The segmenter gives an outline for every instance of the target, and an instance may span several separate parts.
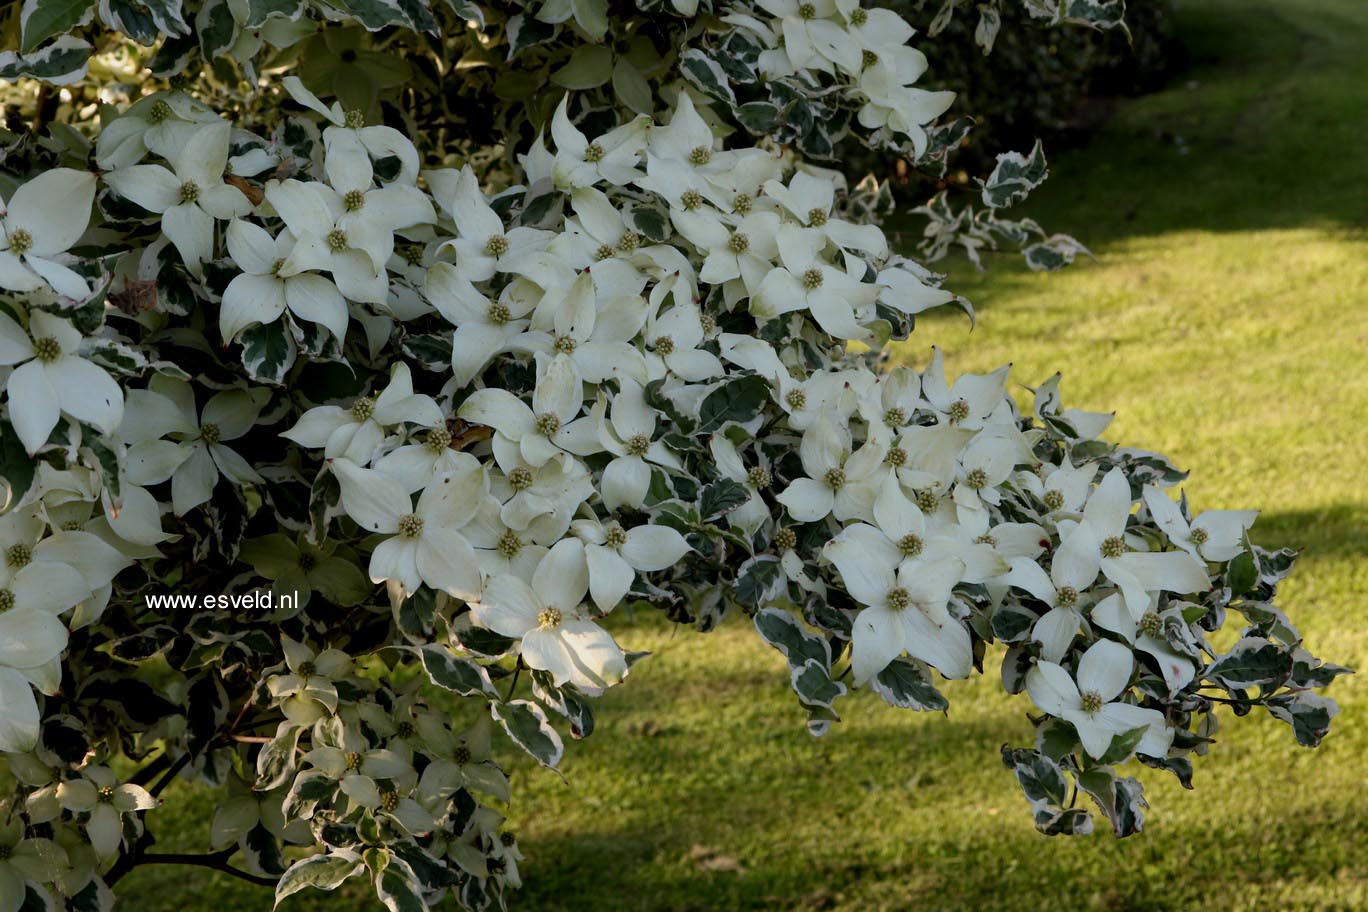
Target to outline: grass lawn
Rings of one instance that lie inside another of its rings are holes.
[[[1330,691],[1343,705],[1335,732],[1317,752],[1297,747],[1288,728],[1260,714],[1227,722],[1212,756],[1199,761],[1192,794],[1158,771],[1139,769],[1153,807],[1141,836],[1046,840],[1034,831],[1019,789],[996,755],[1003,742],[1028,743],[1027,703],[1002,696],[995,677],[951,684],[949,717],[896,712],[864,694],[844,702],[845,721],[820,741],[807,736],[781,661],[741,620],[705,637],[648,619],[622,618],[615,629],[623,643],[655,654],[599,704],[599,732],[567,752],[565,780],[521,765],[515,773],[513,821],[528,857],[519,908],[530,910],[1181,910],[1368,909],[1368,689],[1361,676],[1340,681]],[[939,342],[954,373],[1015,361],[1014,379],[1031,385],[1062,369],[1069,404],[1119,412],[1110,438],[1165,453],[1194,472],[1187,489],[1197,508],[1259,507],[1258,541],[1306,548],[1282,601],[1319,655],[1368,668],[1368,233],[1368,187],[1362,150],[1368,112],[1368,4],[1358,0],[1178,0],[1194,67],[1166,91],[1126,104],[1087,148],[1055,159],[1052,179],[1029,210],[1048,228],[1075,234],[1099,255],[1059,275],[1032,275],[1004,256],[984,277],[957,263],[952,282],[980,306],[980,327],[971,334],[962,318],[927,319],[898,356],[921,366]],[[142,868],[121,884],[128,907],[143,912],[269,909],[269,893],[197,871]],[[167,848],[201,849],[207,838],[207,799],[150,815]],[[305,897],[285,909],[374,908],[375,900],[356,891],[348,898]]]

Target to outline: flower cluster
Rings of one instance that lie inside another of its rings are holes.
[[[502,824],[512,794],[498,752],[515,745],[549,768],[595,725],[591,698],[620,683],[643,656],[615,638],[612,613],[630,603],[706,630],[739,614],[784,655],[811,733],[825,732],[851,685],[906,709],[945,709],[936,680],[968,677],[1000,643],[1003,685],[1037,707],[1034,747],[1005,751],[1044,833],[1087,833],[1093,818],[1066,797],[1071,776],[1121,836],[1141,829],[1143,791],[1113,767],[1133,758],[1186,780],[1212,738],[1217,701],[1265,708],[1311,746],[1325,735],[1336,705],[1315,691],[1346,670],[1314,659],[1272,599],[1294,556],[1251,545],[1252,512],[1192,512],[1169,492],[1184,477],[1161,457],[1103,442],[1110,416],[1062,408],[1055,377],[1021,411],[1004,370],[949,379],[938,349],[922,372],[883,361],[885,343],[907,337],[919,312],[960,301],[920,265],[896,255],[842,178],[768,142],[729,135],[707,59],[684,56],[669,117],[603,115],[566,96],[511,168],[429,146],[344,104],[326,104],[296,76],[269,82],[278,120],[229,122],[180,92],[153,93],[91,133],[96,172],[41,163],[0,212],[0,478],[0,784],[0,912],[36,904],[101,907],[120,878],[146,859],[160,794],[181,774],[221,789],[205,863],[290,893],[366,877],[388,909],[428,908],[450,893],[466,909],[497,907],[520,881],[517,837]],[[899,133],[925,151],[925,126],[949,101],[914,88],[925,63],[898,16],[845,1],[773,2],[731,13],[722,43],[751,41],[767,79],[832,79],[860,97],[860,127]],[[1223,651],[1211,641],[1232,610],[1246,619],[1237,643]]]

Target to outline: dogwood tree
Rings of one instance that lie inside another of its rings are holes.
[[[893,12],[849,0],[488,0],[74,0],[18,4],[0,71],[24,120],[0,135],[0,851],[0,911],[109,908],[120,880],[139,864],[189,860],[289,894],[365,879],[388,909],[504,907],[520,882],[518,840],[502,825],[512,792],[502,764],[517,750],[550,767],[594,728],[593,699],[644,660],[612,615],[631,604],[704,631],[740,614],[787,659],[799,710],[813,736],[827,732],[853,688],[902,710],[947,710],[940,683],[992,667],[1025,710],[1021,746],[1002,751],[1043,834],[1087,834],[1098,812],[1119,837],[1140,831],[1146,806],[1136,766],[1168,771],[1187,786],[1217,732],[1217,708],[1267,711],[1308,747],[1324,738],[1337,706],[1318,692],[1346,669],[1316,660],[1274,598],[1296,555],[1251,544],[1252,511],[1192,511],[1177,491],[1185,475],[1163,457],[1104,440],[1110,416],[1063,407],[1056,375],[1019,398],[1006,370],[951,378],[939,349],[921,373],[885,357],[930,307],[970,305],[890,245],[876,223],[887,189],[831,168],[856,144],[938,174],[969,124],[950,94],[922,86],[937,46]],[[1082,247],[1004,212],[1046,177],[1041,149],[1003,154],[970,208],[941,195],[926,206],[928,259],[954,247],[1017,246],[1035,268],[1062,266]],[[158,809],[177,778],[218,794],[202,857],[157,853]],[[1118,26],[1120,2],[1025,2],[1043,22]],[[979,41],[992,46],[997,5],[980,3]]]

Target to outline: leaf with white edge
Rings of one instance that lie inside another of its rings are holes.
[[[302,726],[286,723],[270,741],[262,747],[257,759],[257,780],[254,786],[261,791],[268,791],[282,786],[291,778],[297,766],[296,754],[301,736],[304,730]]]
[[[491,713],[514,742],[542,765],[554,770],[563,755],[563,743],[559,735],[551,726],[544,711],[536,704],[523,700],[516,700],[511,702],[490,704]]]
[[[1269,699],[1265,705],[1271,715],[1291,725],[1298,744],[1307,747],[1317,747],[1328,733],[1333,719],[1339,712],[1338,703],[1333,699],[1316,694],[1304,693],[1278,695]]]
[[[22,41],[19,49],[24,53],[30,52],[48,38],[64,33],[89,22],[94,12],[95,0],[25,0],[20,15]]]
[[[982,182],[982,198],[984,205],[993,209],[1010,207],[1022,201],[1048,177],[1048,167],[1041,141],[1037,140],[1028,157],[1014,151],[997,155],[996,165],[987,180]]]
[[[949,702],[933,685],[930,678],[917,663],[900,657],[893,660],[871,680],[870,686],[886,703],[896,708],[920,711],[944,711],[948,709]]]
[[[297,346],[282,320],[267,324],[256,324],[243,331],[240,337],[242,344],[242,364],[253,378],[261,382],[279,385],[296,360]]]
[[[1122,838],[1136,834],[1142,830],[1144,819],[1144,810],[1149,806],[1144,797],[1142,784],[1133,777],[1118,778],[1110,766],[1098,766],[1078,774],[1076,778],[1080,788],[1092,797],[1105,817],[1111,822],[1116,837]]]
[[[283,899],[305,889],[334,890],[347,880],[362,872],[364,865],[360,856],[348,849],[333,849],[331,854],[314,856],[297,861],[286,870],[277,885],[275,895],[275,905],[278,906]]]
[[[496,694],[487,670],[474,662],[458,657],[448,648],[440,644],[429,644],[419,650],[424,669],[432,683],[446,690],[466,696],[488,695],[492,696]]]
[[[696,48],[689,48],[680,55],[679,65],[684,78],[698,89],[709,95],[734,106],[738,103],[726,74],[718,63]]]
[[[1216,680],[1233,691],[1257,686],[1279,683],[1292,672],[1292,656],[1282,647],[1266,639],[1255,637],[1246,637],[1237,642],[1231,649],[1217,658],[1203,673],[1203,677]]]
[[[732,597],[740,604],[747,607],[757,608],[779,597],[784,592],[786,580],[779,558],[772,555],[759,555],[745,561],[738,570],[737,580],[731,591]]]
[[[388,864],[375,878],[377,896],[385,907],[392,912],[426,912],[428,906],[424,898],[424,891],[421,883],[407,862],[391,854]]]
[[[790,612],[776,608],[766,607],[757,612],[753,621],[757,630],[763,639],[782,653],[793,667],[803,667],[811,659],[826,667],[830,667],[830,647],[825,639],[807,630]]]
[[[14,81],[24,76],[58,86],[68,85],[83,79],[86,75],[93,48],[88,42],[70,35],[61,35],[49,44],[23,56],[13,51],[0,52],[0,81]]]
[[[1065,807],[1068,797],[1068,783],[1059,765],[1038,751],[1026,749],[1011,749],[1004,746],[1002,753],[1004,764],[1014,772],[1032,808],[1035,825],[1040,832],[1046,835],[1086,835],[1092,832],[1093,826],[1091,816],[1086,810]]]

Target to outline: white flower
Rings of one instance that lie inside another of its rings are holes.
[[[650,350],[647,356],[647,366],[650,379],[659,379],[670,373],[687,382],[698,382],[722,375],[725,370],[716,356],[698,347],[704,343],[702,316],[697,306],[690,302],[674,304],[663,316],[651,316],[642,335]]]
[[[801,464],[808,477],[795,479],[776,499],[787,508],[790,515],[799,522],[814,522],[832,513],[840,521],[871,518],[875,496],[882,482],[886,448],[876,440],[868,440],[853,454],[850,430],[837,423],[829,411],[821,415],[804,433],[800,445]]]
[[[550,545],[559,540],[565,529],[548,523],[550,535],[510,527],[502,518],[505,504],[498,496],[492,494],[483,499],[475,516],[463,530],[463,534],[475,549],[484,577],[488,579],[500,575],[511,575],[528,580]],[[491,479],[491,491],[498,486]],[[556,465],[554,461],[544,468]]]
[[[780,20],[784,50],[793,66],[801,70],[809,69],[831,73],[834,64],[847,73],[858,72],[861,58],[859,43],[833,18],[837,12],[835,0],[757,0],[757,5]]]
[[[569,93],[558,106],[552,121],[552,135],[556,145],[555,161],[553,175],[556,186],[564,190],[593,186],[601,181],[622,187],[642,176],[637,167],[640,156],[644,152],[651,123],[650,118],[644,115],[612,130],[592,142],[571,123],[568,114]]]
[[[343,510],[364,529],[393,536],[380,543],[373,551],[369,570],[372,581],[396,580],[410,594],[422,584],[465,600],[477,598],[481,587],[480,564],[468,540],[458,531],[472,520],[490,484],[483,468],[473,456],[465,455],[460,468],[430,480],[415,506],[403,486],[376,471],[364,469],[344,459],[335,459],[331,465],[340,483]]]
[[[583,404],[581,379],[572,359],[562,354],[549,359],[539,352],[537,359],[537,380],[531,408],[512,393],[503,389],[480,389],[471,394],[458,410],[458,417],[494,428],[499,435],[519,445],[522,457],[532,466],[540,466],[562,452],[585,456],[600,451],[596,420],[592,415],[576,420]]]
[[[1174,543],[1198,559],[1214,562],[1228,561],[1244,551],[1244,536],[1257,518],[1258,511],[1209,510],[1187,523],[1178,505],[1159,486],[1149,485],[1144,492],[1144,500],[1157,524]]]
[[[388,428],[407,422],[430,428],[444,427],[444,416],[434,400],[427,395],[414,393],[411,373],[406,363],[400,362],[394,369],[388,386],[376,397],[365,396],[356,400],[346,409],[336,406],[318,406],[306,412],[292,428],[280,435],[302,446],[313,448],[323,447],[325,456],[332,458],[343,458],[361,465],[369,463],[385,440]]]
[[[539,321],[551,313],[554,333],[533,332],[513,341],[511,348],[569,355],[584,382],[600,383],[609,378],[633,379],[644,384],[648,375],[647,360],[633,343],[647,319],[647,302],[639,294],[642,282],[638,273],[629,267],[625,269],[584,270],[566,287],[547,294],[537,308]]]
[[[112,770],[102,766],[90,766],[82,770],[80,778],[63,781],[57,788],[56,796],[61,805],[69,811],[88,814],[84,829],[98,858],[108,860],[118,853],[123,840],[123,816],[154,808],[160,803],[140,786],[128,783],[120,784]]]
[[[564,453],[540,466],[533,466],[517,461],[521,454],[516,443],[509,442],[504,448],[499,445],[500,437],[495,437],[495,456],[504,471],[504,476],[492,479],[492,490],[503,503],[500,513],[501,521],[524,537],[537,542],[553,542],[561,538],[568,529],[573,515],[582,503],[596,493],[588,469],[578,460]]]
[[[677,470],[682,470],[681,462],[660,442],[654,439],[657,412],[646,402],[642,386],[624,376],[618,395],[613,397],[609,420],[602,422],[599,434],[603,446],[616,457],[603,470],[600,491],[604,506],[611,511],[627,506],[637,509],[642,507],[650,485],[651,470],[647,462]]]
[[[1162,713],[1123,702],[1113,702],[1127,688],[1133,668],[1133,656],[1126,647],[1109,640],[1100,640],[1088,649],[1079,660],[1077,668],[1077,684],[1067,670],[1054,662],[1041,661],[1026,674],[1027,691],[1038,708],[1073,724],[1086,752],[1094,759],[1102,758],[1110,746],[1113,736],[1143,727],[1147,730],[1135,750],[1148,756],[1164,757],[1172,743],[1173,733],[1167,726]]]
[[[606,614],[620,603],[631,587],[636,571],[653,572],[671,567],[692,550],[680,532],[666,526],[644,524],[625,530],[616,521],[603,525],[595,517],[572,521],[571,531],[583,542],[589,576],[589,592],[597,608]]]
[[[92,425],[104,433],[112,433],[122,419],[124,404],[123,394],[117,383],[101,368],[77,355],[83,336],[70,322],[42,311],[35,310],[30,313],[29,333],[8,317],[0,312],[0,367],[16,366],[6,382],[10,421],[29,454],[33,454],[46,443],[61,414]]]
[[[1149,608],[1137,621],[1118,592],[1106,597],[1093,606],[1089,616],[1099,628],[1119,634],[1136,649],[1152,656],[1171,693],[1175,694],[1194,679],[1197,669],[1192,656],[1197,654],[1198,644],[1192,643],[1193,654],[1185,654],[1174,649],[1166,637],[1170,620],[1175,621],[1179,631],[1187,630],[1183,612],[1191,604],[1184,602],[1171,601],[1168,608],[1161,612],[1157,610],[1158,595],[1152,596]]]
[[[507,350],[512,342],[525,331],[528,325],[527,315],[534,303],[517,294],[502,294],[497,303],[492,302],[451,264],[438,262],[427,271],[424,292],[426,298],[443,317],[457,327],[453,335],[451,366],[455,381],[459,387],[466,387],[493,358]]]
[[[869,333],[859,322],[878,295],[878,286],[864,284],[820,258],[819,253],[826,244],[826,237],[818,231],[793,225],[784,225],[778,231],[778,247],[783,266],[772,269],[766,276],[750,301],[750,312],[763,321],[794,311],[806,310],[823,331],[839,339],[856,340],[869,338]]]
[[[554,235],[552,232],[523,227],[506,230],[503,221],[488,204],[471,169],[466,165],[458,172],[427,172],[427,178],[437,200],[452,217],[460,237],[446,242],[443,246],[452,248],[456,253],[460,275],[471,282],[487,281],[497,273],[520,273],[534,265],[530,257],[544,249]]]
[[[1076,549],[1058,549],[1054,555],[1048,576],[1035,560],[1023,557],[1012,560],[1010,572],[1004,578],[1004,583],[1022,589],[1051,608],[1034,625],[1031,636],[1042,645],[1041,655],[1048,661],[1058,662],[1066,655],[1081,625],[1081,610],[1089,600],[1088,589],[1096,578],[1096,566],[1084,559]]]
[[[220,391],[209,399],[197,419],[193,385],[159,374],[154,376],[145,390],[131,390],[120,434],[130,443],[127,467],[129,480],[136,485],[153,485],[171,479],[173,509],[179,517],[210,499],[220,474],[238,486],[263,482],[260,476],[242,456],[224,443],[240,438],[253,427],[269,395],[265,389]],[[178,440],[161,440],[167,434],[178,436]]]
[[[25,838],[26,826],[20,814],[9,814],[6,819],[0,819],[0,912],[20,912],[26,902],[27,884],[42,885],[58,880],[67,870],[70,863],[66,850],[50,839],[38,837]]]
[[[16,190],[8,205],[0,197],[0,288],[23,292],[32,291],[48,283],[58,295],[79,300],[89,297],[90,291],[85,279],[57,260],[84,232],[89,221],[96,185],[95,174],[64,168],[46,170]]]
[[[769,487],[773,479],[770,465],[756,446],[758,464],[751,468],[747,468],[736,447],[727,437],[721,434],[714,434],[710,439],[709,445],[715,466],[720,475],[746,487],[748,491],[748,501],[727,514],[728,524],[742,530],[748,535],[753,535],[771,516],[770,509],[759,492]]]
[[[947,385],[942,354],[938,347],[933,347],[933,359],[922,377],[922,392],[925,400],[936,413],[940,422],[966,429],[978,429],[990,422],[1014,423],[1006,395],[1006,383],[1011,365],[1006,365],[986,375],[962,374],[952,385]]]
[[[306,88],[298,77],[290,75],[282,80],[284,87],[295,100],[325,117],[332,125],[324,130],[324,138],[327,155],[332,157],[365,155],[377,159],[393,157],[400,161],[400,171],[397,180],[412,185],[418,175],[419,156],[412,142],[398,130],[384,125],[366,126],[361,112],[344,110],[339,101],[327,107]]]
[[[153,149],[171,164],[172,170],[157,164],[135,165],[105,174],[105,180],[119,195],[148,210],[162,215],[162,230],[179,252],[191,274],[199,275],[202,264],[213,257],[214,220],[244,216],[253,206],[241,190],[222,181],[229,150],[230,127],[225,121],[211,123],[167,125]]]
[[[182,123],[213,123],[220,120],[220,116],[207,106],[183,93],[173,91],[144,96],[124,110],[117,118],[104,124],[96,142],[96,160],[100,168],[107,171],[121,169],[137,163],[147,154],[150,145],[165,144],[164,133]]]
[[[754,292],[762,283],[778,254],[779,215],[771,211],[761,210],[751,212],[732,225],[725,223],[718,213],[697,208],[689,211],[678,210],[672,211],[672,222],[681,234],[704,253],[704,261],[699,274],[701,281],[717,284],[740,278],[747,292]]]
[[[581,605],[589,589],[589,574],[583,546],[577,539],[565,539],[552,548],[537,567],[530,586],[514,576],[498,576],[489,581],[480,600],[470,605],[477,623],[503,635],[521,639],[521,658],[531,668],[550,672],[557,687],[569,683],[593,694],[621,681],[628,669],[621,649],[611,636],[583,613]]]
[[[765,183],[765,193],[777,201],[805,226],[820,233],[837,246],[870,254],[880,259],[888,255],[888,245],[882,230],[874,224],[858,225],[833,216],[836,186],[832,179],[820,177],[804,171],[797,171],[786,186],[776,179]]]
[[[903,652],[936,668],[947,678],[966,678],[972,669],[972,646],[967,628],[948,611],[947,604],[954,586],[961,580],[965,564],[953,557],[905,561],[893,568],[873,555],[853,555],[841,565],[843,583],[851,596],[866,606],[854,619],[852,627],[852,668],[856,684],[866,683]]]
[[[297,241],[287,228],[274,239],[261,227],[235,218],[228,226],[225,237],[229,254],[241,271],[225,288],[220,314],[220,331],[225,343],[231,341],[245,328],[254,324],[268,324],[279,318],[287,308],[295,317],[322,325],[340,342],[344,339],[348,320],[347,303],[334,282],[320,275],[304,272],[282,273]]]

